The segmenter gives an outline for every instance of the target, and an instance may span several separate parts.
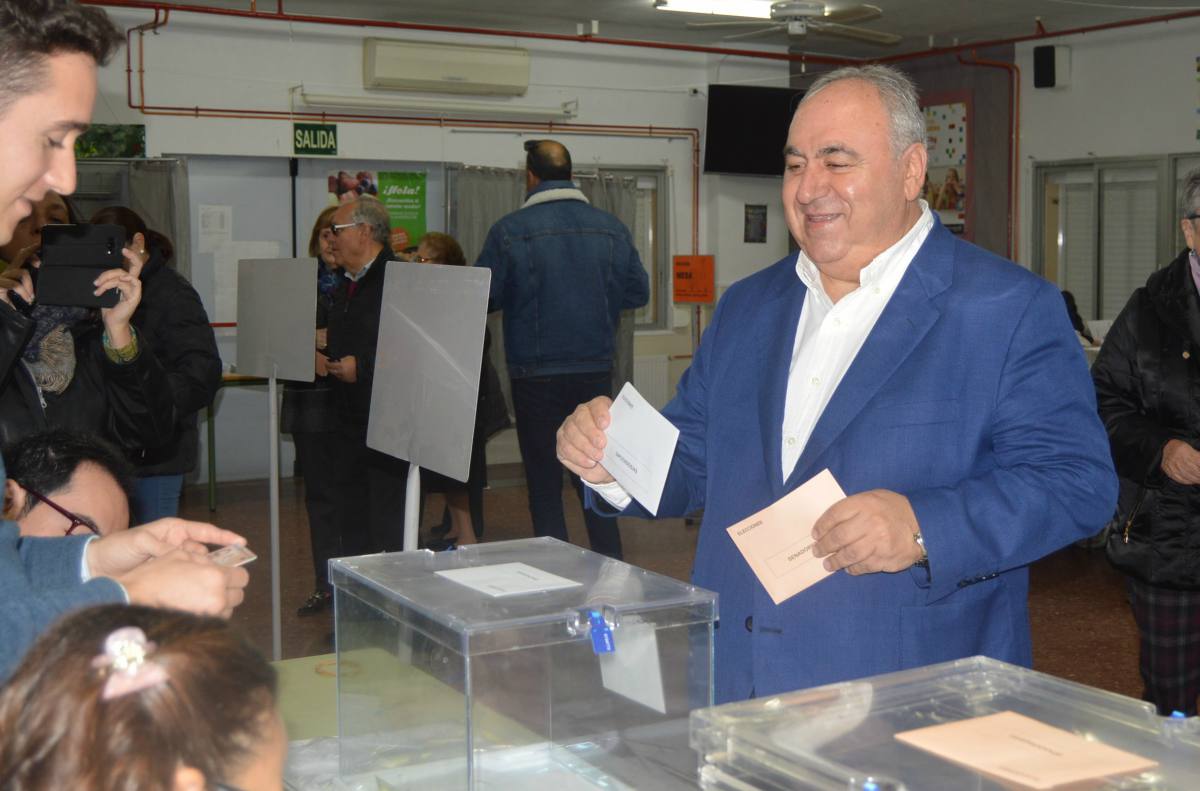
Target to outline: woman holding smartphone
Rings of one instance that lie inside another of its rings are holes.
[[[52,219],[76,219],[66,199],[49,191],[15,230],[12,242],[0,249],[0,255],[10,263],[0,276],[0,340],[8,351],[0,368],[0,445],[52,426],[95,433],[126,449],[157,447],[170,440],[175,422],[168,378],[149,341],[132,325],[132,317],[142,298],[142,284],[138,277],[149,256],[144,249],[125,249],[122,254],[129,267],[105,270],[93,282],[96,297],[116,288],[119,301],[107,308],[38,304],[36,289],[42,230]]]
[[[178,514],[180,494],[184,475],[194,468],[199,448],[197,415],[212,402],[221,383],[222,366],[214,334],[199,296],[191,283],[170,266],[175,248],[166,236],[149,228],[137,213],[121,205],[102,209],[92,216],[91,223],[115,225],[124,229],[127,249],[139,255],[144,249],[146,258],[140,273],[142,298],[132,317],[133,324],[155,344],[156,353],[167,374],[174,413],[174,429],[168,441],[160,445],[138,448],[129,454],[137,475],[133,503],[134,523],[139,524]]]

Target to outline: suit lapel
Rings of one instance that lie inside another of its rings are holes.
[[[903,365],[942,314],[933,298],[948,287],[952,278],[954,238],[935,220],[935,224],[833,395],[818,421],[798,463],[785,483],[784,491],[788,491],[817,471],[817,462],[834,441],[846,430],[882,387]]]
[[[762,371],[758,409],[763,447],[764,461],[774,500],[784,495],[782,468],[782,426],[790,363],[800,316],[807,290],[796,274],[793,266],[780,269],[783,275],[771,290],[772,296],[761,304],[748,337],[756,339],[759,357],[758,370]]]

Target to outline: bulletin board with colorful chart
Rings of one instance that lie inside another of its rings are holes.
[[[939,215],[942,223],[954,233],[963,234],[966,230],[968,191],[968,105],[964,102],[928,106],[924,108],[927,128],[928,170],[922,196]]]

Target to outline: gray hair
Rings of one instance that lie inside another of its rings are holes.
[[[1184,176],[1181,194],[1181,216],[1186,216],[1190,214],[1200,213],[1200,167],[1197,167]]]
[[[924,112],[920,107],[916,85],[906,74],[893,66],[877,65],[843,67],[821,75],[806,92],[799,106],[803,105],[832,84],[846,80],[859,80],[872,85],[878,92],[890,119],[890,142],[894,153],[898,156],[915,142],[925,146],[927,137]]]
[[[383,204],[376,197],[364,195],[357,198],[354,202],[354,207],[350,217],[351,221],[369,226],[372,239],[390,249],[391,231],[389,214]]]

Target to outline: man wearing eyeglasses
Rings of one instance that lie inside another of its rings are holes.
[[[87,434],[62,430],[51,430],[22,438],[4,449],[8,477],[4,490],[3,517],[17,523],[22,536],[60,537],[66,535],[106,535],[130,526],[129,490],[132,484],[131,468],[122,455],[101,439]]]
[[[395,259],[390,244],[390,219],[384,204],[370,196],[362,196],[339,207],[331,219],[331,250],[345,277],[334,292],[328,319],[325,365],[333,381],[340,425],[333,454],[337,487],[343,507],[341,532],[342,550],[346,555],[402,550],[402,519],[408,463],[369,448],[366,443],[377,341],[387,261]]]

